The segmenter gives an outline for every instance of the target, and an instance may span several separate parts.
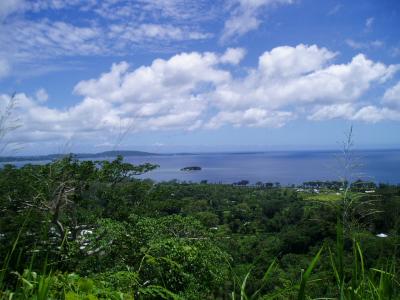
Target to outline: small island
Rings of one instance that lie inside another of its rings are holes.
[[[201,167],[197,166],[189,166],[191,167],[186,167],[179,169],[182,171],[200,171],[201,169]]]

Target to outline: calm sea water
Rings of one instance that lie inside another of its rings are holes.
[[[188,181],[197,182],[204,180],[215,183],[231,183],[246,179],[252,183],[260,182],[279,182],[283,184],[298,184],[305,181],[318,180],[339,180],[346,172],[342,162],[343,156],[332,151],[275,151],[277,152],[234,154],[209,154],[162,156],[126,157],[127,161],[136,164],[147,162],[159,164],[160,168],[140,176],[142,178],[148,178],[158,181],[166,181],[174,179],[181,181]],[[352,157],[353,167],[346,173],[354,179],[359,179],[396,184],[400,183],[400,150],[370,150],[355,152]],[[203,169],[199,171],[184,172],[179,169],[189,166],[199,166]]]
[[[148,178],[158,181],[167,181],[175,179],[182,181],[198,182],[205,180],[211,183],[232,183],[247,179],[250,183],[263,182],[279,182],[284,185],[293,184],[299,184],[305,181],[320,180],[339,180],[345,173],[342,161],[343,156],[332,151],[274,151],[262,153],[177,155],[159,156],[139,156],[125,157],[126,161],[136,164],[148,162],[160,165],[158,169],[139,176],[141,178]],[[400,150],[370,150],[355,152],[352,157],[352,161],[355,166],[347,172],[354,180],[359,179],[395,184],[400,184]],[[203,169],[199,171],[184,172],[179,169],[189,166],[199,166]],[[27,162],[17,162],[16,166],[21,166]],[[32,162],[36,164],[45,162]]]

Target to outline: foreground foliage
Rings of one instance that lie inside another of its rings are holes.
[[[25,165],[22,169],[6,164],[0,171],[0,299],[268,299],[400,299],[398,274],[399,256],[397,252],[399,228],[400,186],[358,182],[348,185],[338,182],[309,182],[300,187],[281,187],[277,184],[259,183],[255,186],[202,184],[170,182],[156,184],[152,181],[135,179],[135,175],[142,174],[157,167],[149,164],[137,166],[126,163],[119,157],[113,161],[79,161],[70,156],[45,165]],[[387,237],[377,237],[377,233],[385,233]]]

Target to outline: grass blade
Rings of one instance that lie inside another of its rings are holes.
[[[316,265],[319,260],[321,254],[323,249],[323,247],[321,247],[321,248],[315,256],[311,262],[307,269],[303,275],[300,283],[300,287],[298,295],[298,300],[305,300],[305,287],[310,276],[312,271]]]

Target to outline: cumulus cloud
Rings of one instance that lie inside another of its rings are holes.
[[[191,53],[184,53],[173,56],[169,60],[157,59],[149,66],[142,66],[128,73],[128,63],[114,64],[110,72],[103,74],[100,78],[87,81],[83,81],[77,84],[74,90],[77,94],[87,97],[98,97],[109,101],[126,102],[131,100],[136,102],[152,104],[159,106],[163,99],[170,99],[170,101],[188,101],[202,96],[207,89],[209,83],[214,86],[230,80],[230,72],[218,68],[219,58],[216,54],[207,52],[202,54],[195,52]]]
[[[49,108],[45,102],[48,97],[47,92],[43,89],[38,90],[34,98],[21,94],[17,94],[18,106],[18,114],[23,125],[13,137],[17,139],[26,141],[37,140],[44,141],[57,140],[62,141],[73,137],[88,140],[98,138],[100,132],[103,137],[115,135],[115,131],[122,130],[142,131],[147,130],[169,130],[174,129],[195,130],[203,125],[203,118],[208,106],[208,95],[218,85],[231,80],[231,74],[219,66],[224,62],[234,63],[238,58],[231,54],[228,60],[226,54],[192,52],[178,54],[167,60],[157,59],[147,66],[142,66],[131,70],[129,64],[125,62],[113,64],[110,70],[93,79],[82,81],[76,84],[74,93],[83,97],[82,101],[75,105],[62,110]]]
[[[293,0],[235,0],[233,4],[231,4],[232,11],[230,16],[224,25],[223,33],[221,39],[222,41],[226,41],[230,38],[244,35],[248,32],[254,30],[258,28],[261,22],[260,18],[259,16],[263,9],[267,7],[293,3]]]
[[[342,104],[336,104],[318,107],[313,114],[308,117],[309,120],[317,121],[321,121],[335,119],[344,119],[358,121],[362,121],[368,123],[376,123],[382,121],[400,121],[400,111],[392,109],[385,107],[378,107],[374,105],[361,106],[353,103],[344,103]]]
[[[324,48],[319,48],[315,45],[309,46],[301,44],[295,47],[283,46],[275,48],[269,52],[264,52],[259,59],[259,69],[266,77],[278,77],[287,78],[300,75],[319,70],[329,61],[336,56],[336,53],[331,52]]]
[[[99,142],[99,137],[112,139],[119,130],[145,131],[152,130],[177,130],[214,129],[224,126],[243,127],[280,127],[294,119],[303,117],[316,121],[338,118],[374,123],[385,120],[399,121],[400,110],[365,102],[360,100],[372,85],[385,83],[400,67],[396,65],[387,65],[370,60],[361,54],[357,55],[347,63],[335,64],[336,53],[325,48],[300,44],[296,47],[282,46],[263,53],[259,58],[257,66],[234,75],[227,64],[239,64],[244,54],[244,49],[228,49],[224,53],[200,52],[181,53],[166,59],[155,59],[151,64],[132,68],[128,62],[114,63],[110,70],[95,78],[78,82],[73,92],[82,98],[81,102],[65,109],[55,109],[47,107],[45,100],[47,93],[39,90],[35,98],[22,94],[18,94],[19,115],[23,125],[13,138],[23,140],[41,140],[68,139],[72,137]],[[386,102],[397,97],[397,85],[387,91],[384,97]]]
[[[275,48],[262,54],[259,59],[258,68],[250,69],[245,77],[236,78],[218,85],[212,96],[212,104],[217,107],[220,112],[212,118],[207,126],[211,128],[219,127],[225,124],[232,124],[236,126],[269,126],[273,124],[281,126],[296,116],[296,111],[304,111],[309,120],[323,120],[335,118],[341,118],[375,122],[377,117],[367,117],[371,110],[359,110],[355,104],[364,93],[374,84],[379,84],[389,79],[400,67],[396,65],[387,65],[371,61],[361,54],[355,56],[350,62],[342,64],[331,63],[337,54],[324,48],[320,48],[315,45],[309,46],[301,44],[295,47],[284,46]],[[374,114],[389,115],[389,111],[383,110]]]
[[[239,64],[244,57],[246,53],[245,49],[241,48],[228,48],[225,53],[221,56],[220,61],[223,63],[231,64],[235,65]]]
[[[313,113],[307,117],[309,120],[320,121],[334,119],[339,118],[348,119],[352,119],[353,116],[355,111],[353,104],[354,103],[339,103],[341,104],[336,104],[320,106],[317,106]]]
[[[391,104],[395,105],[400,107],[400,80],[397,84],[385,91],[383,99],[384,103]]]
[[[265,52],[260,58],[258,68],[251,70],[245,78],[234,79],[226,84],[219,85],[214,93],[215,101],[222,109],[233,109],[250,107],[254,106],[262,108],[277,109],[293,105],[303,105],[313,103],[329,103],[354,101],[370,88],[371,84],[384,81],[391,77],[400,67],[393,65],[387,66],[381,63],[376,63],[368,59],[362,54],[357,55],[348,64],[330,64],[331,60],[336,54],[326,49],[315,46],[299,45],[295,47],[278,47],[270,51]]]
[[[398,111],[384,107],[378,107],[370,105],[371,106],[367,106],[363,107],[358,111],[355,114],[352,118],[354,120],[362,121],[370,123],[376,123],[382,121],[400,121],[400,111]]]
[[[52,109],[45,106],[23,93],[15,94],[15,98],[17,105],[14,114],[18,117],[18,121],[22,126],[11,135],[10,142],[19,142],[23,141],[25,143],[33,141],[52,141],[56,140],[61,141],[68,139],[74,136],[85,137],[93,136],[93,132],[97,132],[102,129],[106,133],[107,126],[105,125],[106,121],[112,118],[118,119],[117,112],[108,104],[100,100],[90,99],[85,99],[78,104],[64,110]],[[1,102],[9,101],[10,96],[6,95],[1,95]]]

